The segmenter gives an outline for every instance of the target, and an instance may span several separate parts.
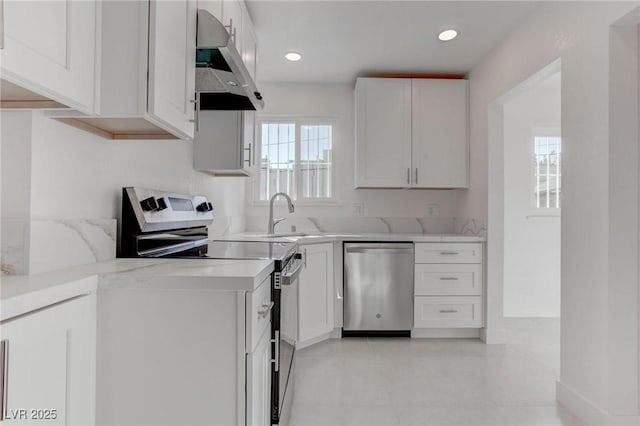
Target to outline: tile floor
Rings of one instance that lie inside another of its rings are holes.
[[[290,422],[291,426],[392,425],[400,426],[411,425],[580,425],[579,421],[555,402],[555,384],[559,370],[559,321],[552,319],[509,319],[508,324],[508,345],[486,345],[474,339],[379,339],[353,338],[323,342],[297,352],[296,381]]]

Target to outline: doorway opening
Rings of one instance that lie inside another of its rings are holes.
[[[502,282],[502,300],[498,302],[502,309],[503,340],[507,343],[517,343],[519,347],[532,352],[531,356],[544,361],[544,367],[549,376],[549,386],[553,386],[559,375],[561,264],[562,154],[561,119],[561,63],[559,59],[544,68],[491,104],[489,118],[490,143],[489,222],[489,240],[494,247],[494,256],[488,257],[488,267],[493,279]]]

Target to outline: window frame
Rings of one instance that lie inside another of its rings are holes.
[[[562,207],[536,207],[536,201],[535,190],[536,186],[535,147],[535,141],[536,137],[555,137],[560,138],[561,149],[560,170],[561,183],[560,186],[560,206],[562,206],[562,182],[563,142],[560,127],[533,127],[529,141],[529,159],[532,160],[529,174],[530,178],[530,210],[530,217],[543,216],[560,216]]]
[[[269,205],[269,200],[260,200],[260,168],[262,149],[262,128],[263,124],[289,124],[293,123],[295,131],[295,148],[294,181],[295,195],[294,204],[302,206],[309,205],[336,206],[341,205],[336,192],[336,187],[337,163],[335,154],[338,129],[338,121],[335,117],[317,116],[282,115],[256,115],[256,155],[258,160],[254,166],[252,189],[252,205]],[[300,171],[301,165],[300,161],[301,147],[300,128],[305,125],[314,126],[328,125],[332,127],[331,132],[331,149],[332,153],[331,172],[331,191],[332,197],[318,198],[314,198],[302,197],[302,175]],[[284,204],[284,200],[279,198],[274,202],[277,204]]]

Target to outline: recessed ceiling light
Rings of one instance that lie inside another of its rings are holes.
[[[449,30],[445,30],[441,32],[438,36],[439,40],[444,41],[448,41],[452,40],[457,37],[458,33],[456,30],[450,29]]]
[[[286,59],[293,62],[301,60],[302,56],[302,55],[296,52],[287,52],[285,56]]]

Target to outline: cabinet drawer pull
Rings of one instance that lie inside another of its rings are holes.
[[[1,377],[0,386],[0,421],[7,419],[8,405],[8,373],[9,341],[5,339],[0,342],[0,379]]]
[[[460,279],[458,277],[448,276],[443,276],[439,278],[441,279],[439,280],[446,281],[456,281]]]
[[[459,310],[451,309],[442,309],[444,310],[439,310],[440,313],[457,313],[458,311]]]
[[[200,100],[200,95],[198,92],[195,99],[193,99],[189,100],[190,104],[194,104],[194,117],[193,119],[189,119],[189,122],[194,123],[196,132],[199,131],[199,119],[200,105],[199,98]]]
[[[252,144],[250,143],[247,145],[249,146],[244,148],[244,151],[248,151],[248,155],[246,159],[244,159],[244,162],[248,163],[249,167],[253,166],[252,165]]]
[[[461,254],[459,252],[447,251],[442,251],[441,250],[440,255],[447,256],[457,255]]]
[[[410,181],[410,168],[407,168],[407,184],[408,184],[412,183]]]
[[[267,305],[263,304],[262,307],[263,308],[257,311],[258,315],[264,318],[266,318],[268,314],[272,309],[274,306],[274,302],[272,301]]]
[[[415,171],[415,184],[418,184],[418,168],[416,168]]]

